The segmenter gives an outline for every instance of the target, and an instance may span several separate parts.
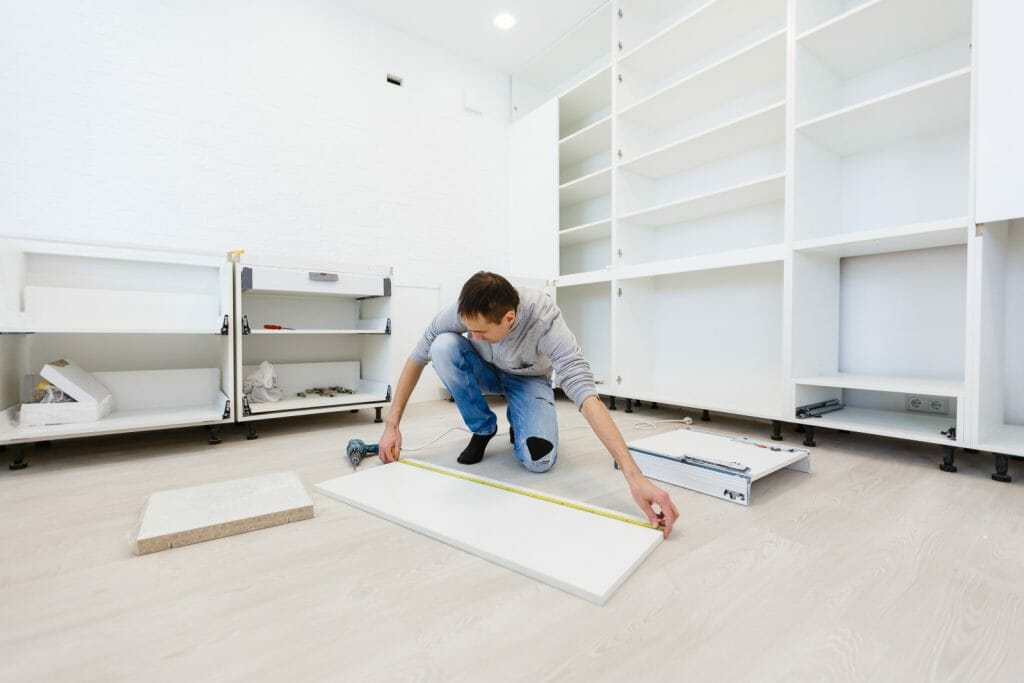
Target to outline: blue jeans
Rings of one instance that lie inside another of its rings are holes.
[[[546,377],[517,375],[503,372],[482,359],[467,338],[453,333],[442,333],[436,337],[430,349],[431,360],[437,373],[453,398],[468,428],[476,434],[485,435],[494,433],[497,427],[497,417],[485,400],[483,394],[504,395],[507,400],[507,416],[515,435],[514,451],[519,461],[531,472],[545,472],[555,464],[557,458],[558,428],[552,384]]]

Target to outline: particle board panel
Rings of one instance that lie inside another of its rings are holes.
[[[316,484],[316,491],[597,604],[603,604],[658,545],[663,535],[657,530],[611,518],[495,487],[508,485],[478,476],[490,486],[399,462],[385,465]],[[457,474],[462,471],[430,465],[434,469]],[[587,505],[591,508],[618,515],[622,513]],[[560,499],[573,504],[586,504]]]
[[[150,496],[142,516],[137,537],[136,552],[140,555],[311,518],[314,514],[312,500],[295,472],[277,473],[155,493]]]

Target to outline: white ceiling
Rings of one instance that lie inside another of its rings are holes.
[[[607,4],[606,0],[341,0],[344,5],[363,15],[417,37],[444,47],[475,62],[489,66],[506,73],[516,73],[557,41],[563,35],[598,8]],[[493,26],[493,18],[501,12],[507,12],[516,16],[518,23],[511,30],[502,31]]]

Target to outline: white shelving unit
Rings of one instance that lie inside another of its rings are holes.
[[[289,264],[253,262],[247,260],[236,263],[234,285],[240,332],[236,337],[236,383],[234,391],[239,407],[238,421],[249,423],[249,438],[256,438],[254,422],[271,418],[373,408],[380,422],[381,408],[390,402],[391,271],[387,267],[320,265],[304,268]],[[245,391],[245,379],[265,360],[273,365],[283,397],[275,402],[252,401]]]
[[[127,249],[98,245],[17,240],[0,242],[0,280],[3,284],[0,300],[0,332],[4,387],[0,392],[0,446],[106,434],[192,426],[210,426],[212,443],[219,441],[218,428],[232,418],[234,316],[232,308],[231,265],[226,257]],[[114,410],[96,422],[28,427],[18,422],[23,376],[38,373],[46,362],[66,358],[95,375],[114,397]]]
[[[603,194],[584,210],[560,208],[558,299],[571,308],[585,352],[597,354],[609,380],[602,392],[630,400],[646,400],[771,419],[777,437],[783,421],[810,426],[805,443],[814,443],[814,427],[851,430],[942,445],[944,469],[952,470],[955,446],[1024,456],[1024,320],[1024,230],[1015,161],[1020,155],[1020,98],[1016,70],[1024,51],[1012,30],[1024,17],[1019,4],[987,0],[618,0],[611,5],[612,67],[562,97],[562,183],[600,181]],[[797,406],[838,398],[846,407],[821,417],[796,420]],[[593,142],[610,125],[610,156]],[[985,226],[977,225],[975,195],[983,205]]]

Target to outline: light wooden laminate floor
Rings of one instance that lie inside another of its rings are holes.
[[[939,471],[940,448],[819,429],[811,476],[784,470],[755,485],[752,508],[744,508],[680,489],[670,489],[683,517],[676,531],[602,608],[315,493],[315,519],[141,557],[132,555],[132,534],[150,492],[292,469],[308,485],[351,471],[343,452],[349,438],[376,441],[381,429],[365,413],[259,422],[260,440],[245,441],[243,428],[226,430],[224,444],[209,447],[197,429],[56,443],[47,449],[28,449],[29,469],[0,473],[0,675],[3,681],[218,681],[250,680],[416,681],[823,681],[1018,681],[1024,668],[1024,466],[1012,461],[1013,484],[991,482],[992,458],[987,454],[958,456],[959,474]],[[517,463],[506,439],[495,440],[476,473],[633,513],[637,512],[620,475],[571,403],[559,401],[562,442],[558,465],[548,474],[532,475]],[[441,401],[411,406],[403,430],[406,446],[421,444],[459,421],[454,405]],[[467,435],[456,432],[415,457],[453,467]],[[631,428],[636,420],[680,418],[695,411],[641,409],[629,415],[614,414],[628,439],[651,434]],[[701,427],[767,439],[767,424],[715,416]],[[786,444],[799,443],[787,427]]]

